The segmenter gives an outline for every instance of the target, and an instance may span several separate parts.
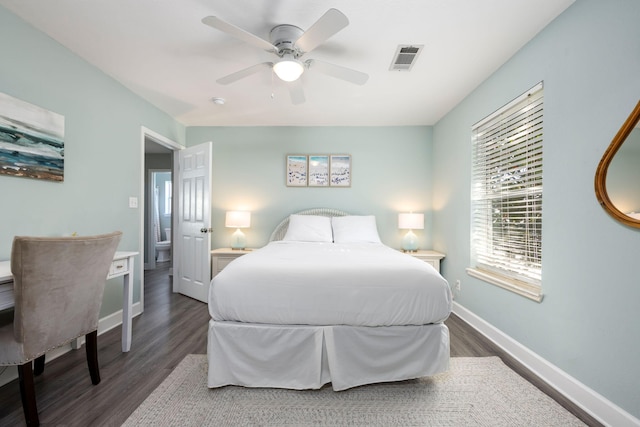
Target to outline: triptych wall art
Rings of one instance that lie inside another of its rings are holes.
[[[0,174],[57,181],[63,181],[64,175],[64,116],[12,97],[0,92]]]
[[[344,154],[311,154],[307,155],[297,154],[292,155],[287,155],[286,174],[286,185],[292,187],[351,187],[351,156]]]

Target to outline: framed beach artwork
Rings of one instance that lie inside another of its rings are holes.
[[[307,186],[307,176],[308,170],[307,155],[287,155],[286,168],[286,185],[293,187],[302,187]]]
[[[322,187],[329,186],[329,155],[308,155],[308,185],[311,187]]]
[[[0,174],[56,181],[63,181],[64,175],[64,116],[10,96],[0,92]]]
[[[338,154],[340,155],[330,155],[330,186],[335,187],[351,187],[351,155]]]

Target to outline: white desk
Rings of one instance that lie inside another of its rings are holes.
[[[132,316],[133,294],[132,282],[131,278],[134,270],[134,258],[139,252],[124,252],[118,251],[115,254],[106,279],[110,279],[123,276],[123,312],[122,335],[122,351],[127,352],[130,350],[132,333]],[[12,278],[10,261],[0,261],[0,311],[14,306],[14,302]]]

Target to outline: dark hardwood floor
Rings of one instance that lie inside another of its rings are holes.
[[[96,386],[92,385],[86,363],[84,350],[70,352],[46,364],[45,373],[35,379],[36,394],[41,426],[119,426],[166,377],[187,354],[206,354],[206,336],[209,317],[206,305],[181,295],[172,293],[167,268],[160,268],[145,272],[145,312],[133,320],[133,341],[130,353],[122,353],[120,343],[120,327],[99,336],[98,345],[100,368],[102,382]],[[513,369],[560,403],[590,426],[601,425],[524,369],[520,365],[454,315],[446,322],[451,334],[451,355],[467,357],[499,356]],[[17,379],[0,388],[0,426],[25,426]]]

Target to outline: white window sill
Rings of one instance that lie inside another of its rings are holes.
[[[471,276],[510,291],[539,303],[542,302],[543,296],[541,287],[522,282],[493,274],[484,270],[480,270],[475,268],[467,268],[466,270],[467,274]]]

